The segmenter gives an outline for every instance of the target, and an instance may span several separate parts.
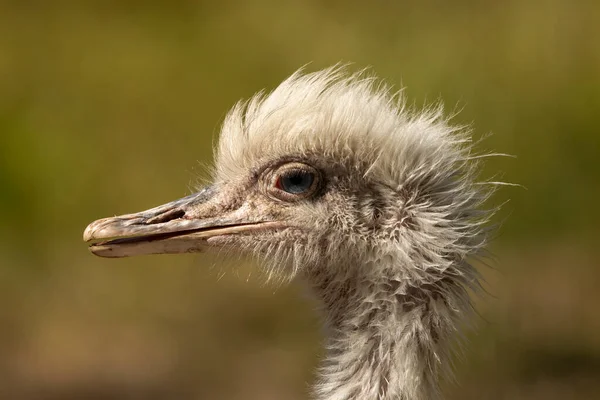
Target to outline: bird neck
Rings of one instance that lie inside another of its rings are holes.
[[[326,348],[327,354],[320,370],[320,380],[316,387],[316,399],[323,400],[433,400],[439,398],[438,375],[448,362],[445,351],[451,334],[455,329],[455,322],[463,312],[470,308],[469,298],[455,271],[423,272],[418,278],[403,276],[402,267],[390,262],[375,262],[357,267],[352,266],[342,270],[349,271],[342,276],[326,274],[330,268],[321,268],[309,277],[316,295],[322,301],[328,333]],[[460,268],[472,268],[467,265]]]

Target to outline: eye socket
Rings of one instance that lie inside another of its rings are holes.
[[[320,176],[316,169],[308,165],[300,163],[290,163],[282,166],[272,174],[271,186],[269,190],[272,195],[282,200],[289,201],[293,201],[307,198],[314,194],[318,188]]]

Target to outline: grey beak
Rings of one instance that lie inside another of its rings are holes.
[[[208,239],[212,237],[235,234],[258,228],[262,229],[274,226],[274,222],[254,220],[241,209],[236,209],[220,212],[214,201],[218,193],[214,187],[207,187],[200,191],[184,198],[145,211],[97,220],[88,225],[83,234],[83,239],[90,244],[89,249],[93,254],[104,257],[124,257],[137,255],[200,252],[209,247]]]

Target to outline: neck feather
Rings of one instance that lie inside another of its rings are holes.
[[[403,276],[402,269],[393,261],[368,263],[364,265],[343,268],[347,273],[342,277],[325,273],[330,268],[324,268],[310,274],[308,278],[322,304],[328,332],[326,347],[327,354],[320,371],[320,381],[316,387],[316,399],[323,400],[439,400],[438,380],[440,372],[449,371],[447,349],[457,324],[471,309],[469,297],[465,288],[471,286],[476,279],[475,270],[466,263],[440,271],[422,270],[420,276]]]

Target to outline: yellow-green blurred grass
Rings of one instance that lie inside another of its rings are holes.
[[[600,358],[598,235],[599,172],[597,115],[600,108],[600,6],[592,2],[563,0],[530,2],[421,1],[253,1],[0,1],[0,297],[0,399],[93,398],[304,399],[319,350],[318,322],[300,287],[277,289],[263,286],[250,265],[229,272],[222,278],[213,258],[186,256],[103,261],[90,256],[80,238],[84,226],[94,218],[146,208],[188,193],[211,158],[213,141],[224,113],[235,101],[265,87],[271,88],[302,64],[313,70],[341,61],[355,61],[354,70],[367,65],[396,86],[407,86],[406,94],[417,106],[441,97],[450,110],[462,109],[455,122],[473,124],[478,137],[493,132],[479,147],[517,155],[516,159],[490,159],[485,173],[503,172],[500,179],[525,185],[526,190],[507,188],[498,193],[497,202],[511,198],[498,220],[505,220],[495,245],[497,271],[484,269],[493,296],[480,304],[485,319],[457,373],[461,386],[448,388],[455,398],[526,399],[588,399],[599,390]]]

